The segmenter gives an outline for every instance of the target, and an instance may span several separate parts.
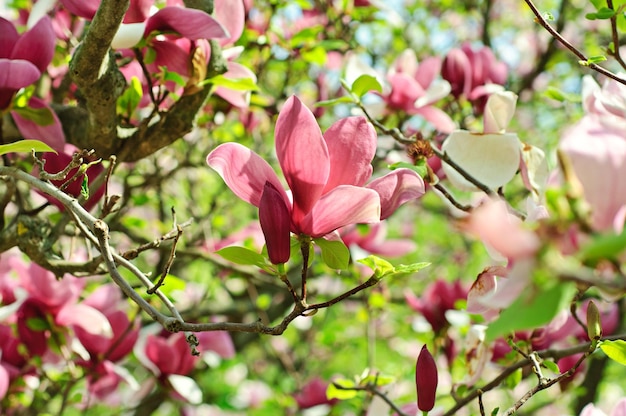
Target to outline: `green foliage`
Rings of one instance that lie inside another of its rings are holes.
[[[626,341],[617,339],[619,340],[610,340],[604,341],[600,344],[600,348],[608,357],[617,362],[623,365],[626,365]]]
[[[8,144],[0,145],[0,155],[11,153],[29,153],[33,150],[37,152],[49,152],[58,153],[46,144],[40,141],[36,140],[22,140],[12,143]]]
[[[504,336],[512,332],[539,327],[548,323],[556,316],[556,314],[568,306],[573,296],[576,291],[576,287],[572,284],[553,284],[549,287],[543,288],[539,290],[531,288],[506,309],[502,311],[497,319],[493,322],[489,324],[486,334],[487,341],[492,341],[501,336]]]
[[[598,261],[602,259],[615,259],[618,255],[626,250],[626,231],[624,231],[618,235],[613,233],[603,234],[596,236],[590,241],[583,245],[577,256],[584,262],[596,263]]]
[[[424,262],[414,263],[406,265],[402,264],[394,267],[391,263],[383,259],[373,255],[370,255],[365,258],[358,260],[358,262],[367,266],[373,270],[376,277],[380,279],[397,275],[415,273],[431,265],[431,263]]]
[[[313,240],[317,246],[320,247],[323,262],[330,268],[340,270],[348,268],[350,257],[350,252],[343,242],[339,240],[327,240],[323,238],[318,238]]]
[[[32,121],[37,124],[41,126],[45,126],[52,125],[54,121],[53,115],[49,108],[45,107],[39,108],[34,108],[26,106],[21,107],[14,107],[12,110],[14,111],[24,118]]]

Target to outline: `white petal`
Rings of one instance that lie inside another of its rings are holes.
[[[434,80],[426,91],[426,94],[415,101],[414,106],[418,108],[435,102],[441,99],[446,97],[450,94],[451,90],[451,86],[448,81],[442,80]]]
[[[202,401],[202,392],[199,387],[196,383],[192,378],[180,375],[173,374],[173,375],[168,376],[168,380],[176,392],[186,399],[189,403],[194,404],[200,404]]]
[[[517,97],[515,93],[508,91],[500,91],[489,96],[485,109],[484,116],[484,133],[503,133],[508,125],[514,114],[516,105]]]
[[[456,130],[448,136],[442,147],[443,151],[457,164],[477,180],[491,189],[497,189],[510,181],[518,170],[520,157],[520,143],[517,135],[512,133],[502,134],[475,134],[462,130]],[[475,186],[462,177],[456,170],[444,162],[443,168],[449,180],[458,188],[462,190],[478,190]]]
[[[141,23],[121,24],[117,32],[112,41],[111,46],[114,49],[132,48],[134,46],[142,39],[145,29],[145,22],[139,22]]]
[[[526,144],[522,144],[522,160],[526,168],[525,179],[529,183],[526,185],[530,186],[534,197],[540,199],[547,184],[549,174],[549,170],[544,151],[536,147]]]
[[[27,21],[27,28],[30,29],[35,26],[40,19],[46,15],[53,9],[57,2],[57,0],[39,0],[33,5]]]
[[[369,75],[375,77],[381,85],[384,85],[384,82],[381,76],[377,73],[375,69],[369,66],[360,59],[357,55],[353,53],[348,57],[345,69],[345,75],[344,77],[348,85],[352,86],[355,80],[362,75]]]

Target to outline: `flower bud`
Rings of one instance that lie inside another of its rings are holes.
[[[417,359],[416,368],[416,377],[417,399],[418,408],[422,411],[425,412],[432,410],[434,406],[438,381],[438,373],[435,361],[425,345],[424,345]]]
[[[587,330],[588,336],[591,341],[598,340],[602,337],[602,328],[601,324],[600,313],[597,307],[593,301],[590,301],[587,310]]]
[[[259,220],[266,242],[269,259],[274,264],[279,264],[287,262],[290,256],[290,212],[282,196],[279,192],[270,182],[266,181],[259,205]]]

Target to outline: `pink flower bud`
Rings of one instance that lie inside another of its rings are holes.
[[[435,404],[436,392],[438,381],[438,373],[435,361],[425,345],[424,345],[417,359],[416,368],[416,377],[417,399],[418,408],[422,411],[426,412],[432,410]]]
[[[266,181],[259,205],[259,219],[262,230],[265,237],[268,254],[270,261],[274,264],[279,264],[287,262],[290,256],[290,215],[289,210],[282,196],[276,188],[268,181]]]

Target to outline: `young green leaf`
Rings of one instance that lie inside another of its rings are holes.
[[[385,260],[374,255],[370,255],[367,257],[357,261],[369,267],[373,270],[376,277],[381,278],[389,274],[393,273],[395,269],[393,265]]]
[[[0,145],[0,156],[9,153],[30,153],[32,149],[37,152],[50,152],[57,153],[56,151],[46,144],[40,141],[36,140],[22,140],[10,144]]]
[[[370,75],[365,74],[358,77],[353,83],[351,88],[351,92],[360,98],[361,97],[370,91],[382,92],[382,87],[376,78]]]
[[[327,266],[333,269],[347,269],[348,265],[349,265],[350,253],[348,249],[342,241],[336,240],[330,241],[323,238],[318,238],[313,240],[317,246],[320,247],[322,254],[322,259]]]
[[[623,365],[626,365],[626,341],[622,340],[616,340],[612,341],[603,341],[600,346],[602,350],[608,357],[617,362]]]
[[[346,388],[350,388],[355,386],[355,384],[352,380],[344,379],[340,379],[333,381],[328,387],[326,391],[326,396],[328,400],[337,399],[341,400],[345,400],[353,398],[357,396],[357,391],[353,390],[347,390],[341,389],[335,386],[336,385]]]
[[[266,262],[264,257],[260,254],[254,251],[244,247],[234,246],[228,246],[230,247],[225,247],[217,251],[216,253],[225,259],[234,263],[242,265],[256,265],[260,267],[261,265],[265,265]]]
[[[584,262],[591,262],[593,263],[603,259],[613,259],[626,250],[626,231],[624,231],[618,235],[612,233],[600,235],[584,245],[578,253],[578,257]]]

